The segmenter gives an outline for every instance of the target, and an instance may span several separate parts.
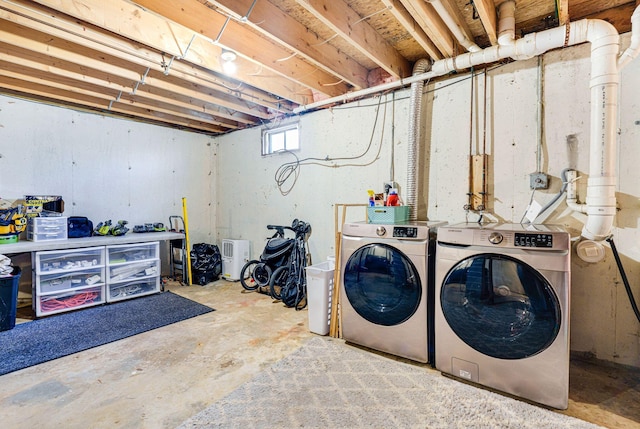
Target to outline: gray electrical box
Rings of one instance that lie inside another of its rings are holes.
[[[539,172],[530,174],[530,189],[548,189],[549,185],[549,179],[547,174]]]

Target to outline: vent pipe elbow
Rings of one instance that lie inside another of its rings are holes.
[[[408,153],[407,166],[407,184],[405,194],[405,203],[409,208],[409,220],[416,221],[418,208],[417,203],[417,174],[419,159],[419,149],[420,121],[422,114],[422,94],[424,86],[424,81],[420,80],[411,84],[410,97],[410,112],[409,135]],[[431,61],[424,59],[420,59],[415,64],[413,70],[413,75],[420,75],[428,72],[431,68]]]
[[[499,19],[498,26],[498,44],[502,46],[512,45],[515,41],[515,1],[509,0],[500,4],[498,8]]]
[[[623,53],[618,60],[618,69],[620,70],[635,58],[640,52],[640,4],[635,10],[631,18],[631,42],[629,47]]]

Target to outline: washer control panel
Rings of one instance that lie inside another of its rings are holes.
[[[514,245],[517,247],[542,247],[553,248],[553,238],[552,234],[534,233],[517,233],[516,231],[515,236]]]
[[[402,226],[394,226],[393,231],[393,237],[404,238],[417,238],[418,236],[418,228],[414,227]]]

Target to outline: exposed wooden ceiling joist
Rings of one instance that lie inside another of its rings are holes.
[[[76,79],[80,82],[90,82],[108,89],[130,94],[134,94],[155,87],[168,91],[173,87],[173,92],[180,95],[189,94],[205,102],[217,105],[222,104],[220,97],[207,99],[207,94],[198,88],[190,88],[186,86],[172,84],[170,79],[165,78],[160,74],[161,78],[154,77],[160,73],[156,71],[146,72],[142,66],[135,70],[129,64],[117,58],[110,58],[95,52],[66,41],[52,38],[49,34],[29,32],[30,38],[26,37],[27,28],[7,22],[0,30],[0,49],[4,50],[9,60],[10,48],[25,50],[21,48],[29,44],[32,61],[39,62],[52,73],[64,78]],[[233,100],[229,107],[238,109],[238,103]],[[166,102],[171,104],[175,101],[173,97],[168,97]],[[238,122],[241,117],[228,118]],[[18,57],[17,62],[27,61]],[[143,76],[145,82],[139,85]],[[267,119],[266,112],[261,115]],[[258,114],[253,110],[252,115]]]
[[[148,45],[166,54],[167,70],[169,74],[173,63],[177,59],[189,62],[219,73],[224,73],[221,57],[222,48],[201,37],[194,31],[156,14],[149,12],[140,6],[121,0],[73,0],[71,9],[67,6],[66,12],[72,16],[130,39]],[[298,103],[305,101],[312,95],[298,84],[299,93],[291,92],[296,90],[294,81],[286,82],[282,79],[273,79],[279,74],[262,65],[256,64],[239,56],[236,78],[252,86],[283,97],[293,95]],[[65,8],[66,0],[36,0],[42,5],[56,9]],[[198,3],[191,0],[184,4],[193,4]]]
[[[454,55],[455,51],[455,42],[453,37],[449,32],[441,18],[437,14],[431,5],[424,0],[400,0],[405,7],[424,31],[428,34],[445,57],[450,57]]]
[[[397,78],[409,76],[412,70],[410,63],[391,46],[370,26],[365,17],[361,17],[342,0],[298,0],[299,4],[304,7],[316,17],[340,36],[358,49],[391,75]]]
[[[498,36],[496,7],[493,0],[474,0],[473,4],[479,16],[488,37],[492,45],[497,44],[497,36]]]
[[[208,0],[208,3],[218,8],[228,15],[239,21],[245,23],[265,36],[271,38],[314,64],[328,73],[333,73],[356,89],[366,88],[368,84],[367,80],[368,70],[353,59],[322,39],[303,25],[267,1],[254,2],[254,0]],[[249,17],[245,18],[249,11]]]
[[[139,5],[189,29],[193,32],[215,41],[215,45],[237,52],[241,56],[260,65],[267,67],[273,72],[282,74],[295,81],[327,96],[333,96],[341,94],[349,90],[349,86],[340,81],[333,75],[321,70],[314,65],[298,57],[288,49],[252,31],[246,26],[233,19],[228,20],[225,16],[198,2],[186,2],[178,0],[137,0]],[[197,46],[205,42],[201,40],[193,40],[191,47]],[[186,54],[185,59],[190,58]]]
[[[497,42],[497,7],[502,0],[306,0],[0,0],[0,93],[14,94],[58,104],[188,129],[216,135],[261,124],[293,113],[298,107],[329,98],[339,99],[349,92],[404,78],[411,74],[413,64],[421,58],[442,59],[461,54],[463,48],[450,29],[455,29],[484,49]],[[603,19],[614,25],[620,33],[630,31],[630,17],[640,0],[608,0],[606,4],[592,0],[516,0],[516,38],[582,18]],[[235,73],[226,71],[221,55],[224,48],[238,53]]]
[[[432,40],[414,19],[410,12],[405,7],[400,0],[382,0],[383,4],[388,7],[391,12],[402,26],[405,27],[416,41],[422,47],[429,57],[435,60],[443,59],[444,57],[441,52]]]

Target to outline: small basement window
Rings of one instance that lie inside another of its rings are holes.
[[[263,131],[262,142],[262,155],[266,155],[285,150],[290,151],[299,149],[299,123],[288,125],[271,129],[267,129]]]

